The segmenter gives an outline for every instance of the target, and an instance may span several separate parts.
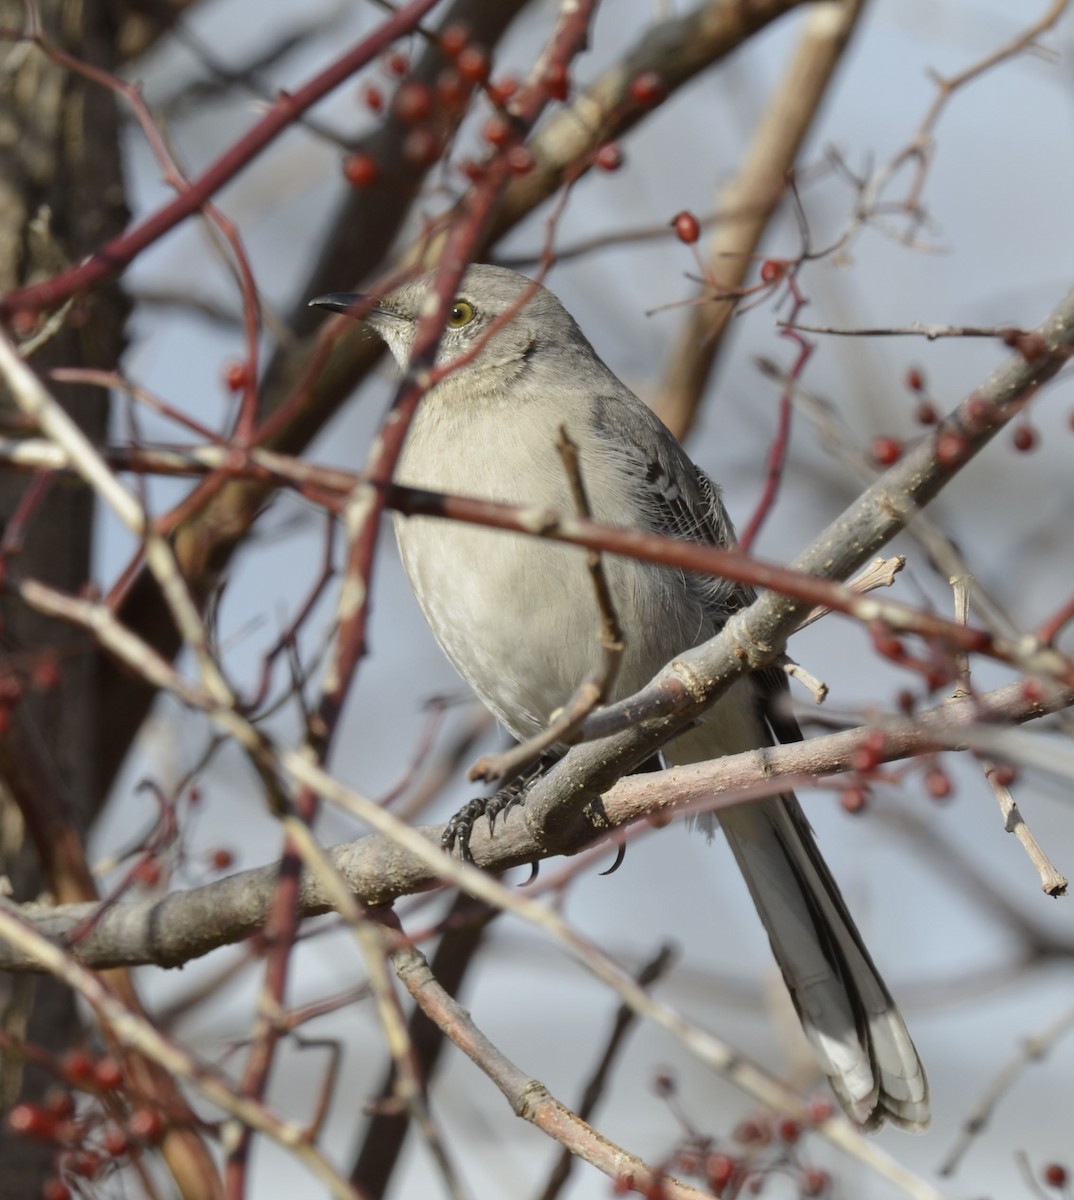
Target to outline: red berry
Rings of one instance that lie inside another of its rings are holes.
[[[159,861],[152,857],[146,857],[137,864],[133,872],[133,878],[136,883],[145,888],[154,888],[160,883],[162,876],[162,870]]]
[[[868,773],[875,769],[880,760],[880,755],[870,747],[861,745],[852,752],[850,759],[850,766],[855,772]]]
[[[1044,692],[1043,688],[1039,680],[1030,678],[1023,681],[1022,688],[1022,693],[1026,701],[1032,704],[1038,704],[1043,700]]]
[[[40,322],[39,315],[28,310],[17,310],[11,318],[12,331],[19,340],[30,337],[37,332]]]
[[[0,674],[0,702],[6,705],[15,703],[21,699],[23,692],[23,686],[19,679],[13,674]]]
[[[384,65],[389,74],[399,77],[403,76],[407,73],[408,67],[408,61],[405,55],[397,51],[393,51],[386,55],[384,59]]]
[[[916,392],[920,392],[924,390],[924,380],[922,371],[918,367],[913,367],[907,372],[906,381],[908,388]]]
[[[952,794],[953,788],[949,776],[941,767],[931,767],[926,771],[925,778],[926,791],[931,798],[935,800],[947,799]]]
[[[554,63],[547,67],[542,77],[543,87],[550,98],[561,101],[565,101],[569,93],[569,79],[566,67],[562,64]]]
[[[1033,449],[1037,443],[1037,435],[1032,426],[1021,424],[1014,431],[1013,438],[1013,442],[1015,449],[1021,452],[1027,452]]]
[[[698,241],[700,234],[700,225],[697,218],[689,211],[683,210],[673,218],[671,224],[679,240],[685,244],[693,244]]]
[[[129,1141],[125,1132],[117,1127],[109,1126],[103,1134],[102,1143],[107,1154],[114,1158],[124,1157],[129,1149]]]
[[[937,424],[939,420],[939,414],[933,403],[927,400],[923,400],[918,403],[915,413],[916,419],[921,425],[931,426]]]
[[[746,1118],[736,1127],[733,1136],[736,1141],[745,1144],[767,1144],[770,1139],[771,1132],[766,1123],[757,1118]]]
[[[780,260],[770,258],[763,262],[760,269],[760,280],[767,285],[771,285],[780,281],[786,273],[786,263]]]
[[[514,145],[507,150],[505,160],[511,172],[517,175],[526,175],[536,167],[536,159],[533,153],[526,145]]]
[[[444,29],[439,36],[439,45],[442,53],[446,56],[452,58],[456,57],[469,45],[470,33],[466,26],[459,24],[452,24]]]
[[[878,758],[882,757],[887,747],[887,739],[883,731],[878,729],[868,730],[863,739],[863,745],[869,749]]]
[[[700,1164],[697,1152],[693,1150],[681,1149],[676,1153],[675,1160],[675,1169],[679,1172],[690,1177],[698,1172]]]
[[[1047,344],[1041,335],[1033,331],[1025,331],[1013,329],[1005,331],[1003,338],[1005,344],[1018,351],[1027,362],[1034,362],[1046,355],[1048,349]]]
[[[595,163],[598,168],[607,172],[613,172],[619,170],[624,162],[624,156],[618,144],[614,142],[608,142],[599,147],[595,156]]]
[[[705,1166],[706,1177],[709,1185],[715,1189],[720,1190],[726,1186],[734,1176],[737,1166],[736,1160],[730,1156],[722,1153],[715,1153],[708,1156]]]
[[[65,1088],[54,1087],[49,1089],[44,1098],[44,1107],[51,1114],[60,1119],[70,1118],[75,1112],[75,1102],[73,1094]]]
[[[992,771],[992,777],[997,784],[1002,787],[1010,787],[1017,781],[1018,775],[1017,771],[1011,764],[1000,763],[995,766]]]
[[[965,416],[970,423],[976,426],[986,426],[991,424],[998,418],[998,410],[994,401],[986,396],[975,394],[967,399],[964,406]]]
[[[902,661],[905,657],[905,650],[900,639],[885,624],[877,624],[871,630],[874,645],[879,653],[885,657],[897,662]]]
[[[353,186],[362,188],[371,186],[379,181],[381,174],[381,169],[377,161],[372,155],[362,152],[357,152],[346,156],[343,165],[343,172],[347,182]]]
[[[384,106],[384,101],[382,92],[377,86],[370,84],[364,87],[362,91],[363,100],[368,109],[375,114],[382,113]]]
[[[55,659],[49,655],[38,660],[33,666],[31,679],[34,689],[41,692],[47,692],[55,690],[61,682],[60,669]]]
[[[877,464],[883,466],[890,466],[896,463],[902,457],[903,447],[898,440],[889,436],[876,436],[871,443],[871,456]]]
[[[66,1166],[71,1173],[84,1178],[93,1178],[99,1172],[101,1165],[101,1158],[96,1152],[85,1150],[76,1150],[66,1157]]]
[[[1066,1168],[1061,1163],[1053,1162],[1046,1165],[1041,1173],[1044,1180],[1048,1185],[1057,1188],[1065,1187],[1068,1177],[1068,1173]]]
[[[109,1057],[104,1057],[95,1064],[94,1073],[94,1078],[98,1087],[104,1090],[114,1090],[120,1087],[123,1081],[123,1074],[121,1066],[115,1058]]]
[[[231,361],[224,366],[223,377],[226,388],[233,393],[240,393],[246,388],[247,372],[245,363],[237,361]]]
[[[647,106],[657,104],[667,96],[667,87],[662,77],[656,71],[645,71],[634,77],[629,86],[629,95],[635,103]]]
[[[824,1195],[830,1187],[830,1177],[826,1171],[816,1168],[810,1168],[805,1171],[802,1180],[802,1195],[808,1197],[818,1197]]]
[[[964,461],[969,448],[967,440],[962,434],[952,431],[948,431],[939,434],[936,439],[935,446],[935,454],[937,462],[942,466],[953,467]]]
[[[430,166],[438,160],[443,149],[443,145],[439,136],[430,129],[425,127],[420,127],[409,130],[403,144],[403,153],[407,160],[419,166]]]
[[[231,867],[234,862],[234,855],[232,851],[225,848],[218,848],[211,853],[210,860],[211,866],[217,870],[225,870]]]
[[[159,1113],[149,1109],[139,1109],[132,1113],[127,1122],[127,1129],[130,1136],[141,1141],[150,1142],[157,1142],[164,1134],[164,1123]]]
[[[490,102],[497,107],[503,107],[515,94],[520,86],[518,79],[513,76],[506,76],[498,80],[492,81],[488,86],[487,92]]]
[[[9,1130],[14,1134],[42,1141],[51,1141],[55,1135],[58,1122],[56,1117],[41,1106],[30,1103],[20,1103],[11,1108],[5,1117]]]
[[[789,1145],[794,1144],[799,1140],[802,1131],[799,1122],[790,1118],[781,1118],[777,1125],[777,1133],[779,1140]]]
[[[482,48],[471,44],[466,46],[457,57],[456,66],[463,78],[474,84],[482,84],[489,78],[490,64],[488,53]]]
[[[492,145],[501,148],[513,139],[513,129],[511,124],[506,118],[499,114],[495,114],[486,121],[482,130],[482,137]]]
[[[432,111],[432,96],[430,88],[422,83],[411,80],[399,85],[392,102],[392,111],[396,118],[406,124],[415,124],[426,119]]]
[[[71,1050],[64,1055],[61,1061],[61,1067],[64,1074],[69,1080],[78,1083],[86,1083],[93,1079],[94,1062],[90,1055],[83,1050]]]
[[[485,176],[486,170],[483,165],[471,159],[463,160],[459,165],[459,170],[470,182],[476,184]]]
[[[849,787],[842,790],[840,797],[840,804],[844,811],[850,814],[855,815],[863,811],[867,804],[868,795],[864,789],[857,787]]]
[[[826,1096],[815,1096],[810,1098],[807,1105],[810,1121],[815,1124],[820,1124],[830,1119],[835,1111],[831,1102]]]
[[[71,1200],[72,1193],[66,1184],[60,1179],[53,1177],[46,1180],[42,1187],[41,1194],[41,1200]]]
[[[464,104],[469,93],[469,88],[457,71],[449,69],[440,73],[437,82],[437,96],[441,103],[448,108],[459,108]]]

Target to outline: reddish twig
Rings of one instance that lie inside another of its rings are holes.
[[[278,136],[293,125],[296,118],[380,54],[397,39],[413,31],[438,0],[412,0],[374,31],[293,93],[280,93],[275,103],[258,122],[171,202],[103,246],[85,261],[42,282],[10,291],[0,299],[0,316],[8,317],[18,311],[38,312],[56,307],[72,295],[83,293],[120,273],[134,258],[170,230],[197,211]]]

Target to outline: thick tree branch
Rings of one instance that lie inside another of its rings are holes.
[[[686,767],[624,778],[603,796],[603,814],[608,829],[698,804],[715,808],[784,791],[789,779],[802,786],[854,768],[855,756],[867,738],[873,748],[876,729],[884,734],[877,762],[897,761],[931,750],[975,746],[985,751],[1008,725],[1025,723],[1074,704],[1074,690],[1056,694],[1049,701],[1027,699],[1019,683],[986,694],[945,703],[910,718],[879,718],[862,727],[801,742],[752,751]],[[96,904],[26,905],[19,911],[52,941],[66,943],[74,931],[88,922],[85,936],[69,948],[83,964],[94,967],[148,965],[174,968],[224,945],[237,943],[262,928],[280,868],[275,862],[189,890],[172,892],[165,897],[114,904],[102,912]],[[359,899],[371,908],[441,884],[441,877],[383,835],[373,835],[325,851],[335,869]],[[511,818],[490,838],[483,825],[476,826],[471,847],[478,864],[497,873],[551,854],[572,854],[592,843],[593,831],[577,824],[553,846],[530,832],[525,822]],[[310,918],[332,910],[335,904],[323,881],[306,871],[300,887],[300,914]],[[0,942],[0,970],[35,970],[35,962]],[[418,832],[432,844],[439,844],[440,827],[424,827]]]

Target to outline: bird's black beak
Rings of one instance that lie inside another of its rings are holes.
[[[351,313],[358,305],[373,303],[373,297],[360,293],[330,293],[315,297],[308,302],[309,307],[319,307],[337,312]],[[377,309],[374,303],[372,310]]]

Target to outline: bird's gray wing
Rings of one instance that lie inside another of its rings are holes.
[[[690,458],[659,419],[631,393],[632,404],[612,395],[595,405],[595,422],[610,431],[604,440],[629,460],[623,465],[639,483],[639,509],[634,519],[644,528],[661,535],[727,548],[736,546],[734,528],[724,506],[719,488]],[[777,666],[767,666],[752,675],[758,714],[776,742],[801,741],[802,733],[790,710],[788,675]],[[752,603],[757,594],[750,585],[705,574],[685,573],[685,582],[698,598],[715,635],[732,613]]]

